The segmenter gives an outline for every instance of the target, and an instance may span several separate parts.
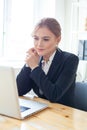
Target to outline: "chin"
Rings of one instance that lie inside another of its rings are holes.
[[[43,56],[45,54],[41,53],[38,52],[39,57],[40,56]]]

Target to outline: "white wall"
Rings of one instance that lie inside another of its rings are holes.
[[[71,19],[72,5],[72,0],[65,0],[64,5],[65,3],[65,10],[64,19],[65,17],[64,25],[65,29],[64,33],[65,41],[65,45],[64,46],[65,50],[70,51],[71,51]]]
[[[3,37],[3,32],[2,34],[3,30],[3,0],[0,0],[0,43],[2,43]],[[0,51],[2,47],[2,44],[0,44]],[[1,56],[2,52],[2,50],[0,53]]]
[[[59,46],[62,50],[63,49],[65,48],[64,44],[65,44],[64,40],[65,41],[64,35],[65,29],[65,24],[64,26],[65,20],[65,5],[64,0],[56,0],[55,14],[56,19],[58,20],[61,26],[62,30],[62,38],[60,43]]]
[[[71,30],[71,20],[72,6],[72,0],[56,0],[56,17],[57,19],[60,23],[62,27],[62,40],[59,46],[60,46],[60,48],[66,51],[71,51],[69,52],[73,51],[71,49],[71,35],[72,37]]]

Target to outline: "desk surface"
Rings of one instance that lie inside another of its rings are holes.
[[[87,130],[87,112],[81,111],[82,110],[73,109],[73,108],[62,105],[61,104],[51,103],[49,101],[38,98],[34,98],[33,100],[35,100],[47,103],[49,106],[48,108],[34,115],[32,115],[32,116],[21,121],[22,120],[19,120],[3,116],[0,115],[0,130]]]

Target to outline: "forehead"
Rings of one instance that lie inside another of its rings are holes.
[[[36,30],[34,33],[34,35],[38,36],[42,36],[40,37],[45,36],[56,36],[50,31],[52,30],[50,30],[46,27],[41,27],[37,29]]]

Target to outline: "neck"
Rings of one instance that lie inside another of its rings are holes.
[[[43,59],[46,63],[47,62],[49,61],[49,57],[43,57]]]
[[[47,55],[43,56],[43,60],[47,62],[48,62],[50,57],[55,51],[54,49],[54,51]]]

